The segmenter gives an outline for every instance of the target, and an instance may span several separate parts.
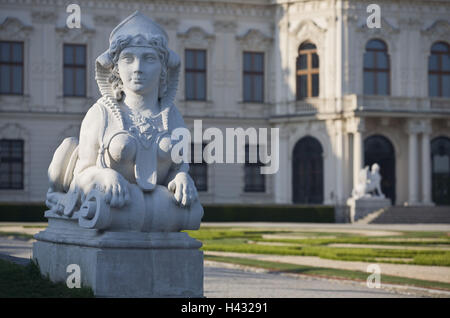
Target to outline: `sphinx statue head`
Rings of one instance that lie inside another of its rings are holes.
[[[170,108],[173,104],[177,89],[180,69],[180,59],[177,53],[168,48],[168,36],[161,26],[151,19],[137,11],[114,28],[110,35],[109,42],[109,48],[97,58],[95,72],[96,79],[101,95],[109,99],[114,103],[123,99],[124,93],[128,90],[140,94],[145,93],[145,89],[153,89],[157,81],[157,96],[162,110]],[[135,78],[130,63],[139,55],[140,61],[151,62],[151,67],[144,68],[140,65],[139,71],[147,73]]]

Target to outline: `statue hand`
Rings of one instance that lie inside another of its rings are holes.
[[[129,185],[128,181],[119,173],[112,169],[107,168],[105,169],[101,169],[99,173],[96,175],[95,180],[93,187],[101,191],[105,194],[105,202],[111,206],[111,207],[120,208],[129,202],[130,199],[128,187]]]
[[[188,206],[197,199],[198,195],[194,182],[188,173],[183,172],[179,172],[175,177],[168,185],[168,190],[174,193],[174,197],[177,203],[181,204],[181,206],[186,207]]]

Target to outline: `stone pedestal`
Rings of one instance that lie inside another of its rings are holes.
[[[391,203],[390,199],[386,198],[372,197],[363,197],[358,199],[350,198],[346,201],[350,209],[350,220],[352,223],[361,219],[372,213],[384,208],[390,207]]]
[[[70,274],[66,268],[71,264],[77,264],[80,268],[81,284],[92,288],[95,295],[99,297],[203,297],[203,252],[199,250],[201,243],[182,232],[162,233],[120,232],[104,232],[93,229],[81,229],[75,219],[65,219],[50,218],[48,228],[35,236],[37,242],[33,244],[33,259],[37,261],[42,274],[47,275],[53,282],[65,282]]]

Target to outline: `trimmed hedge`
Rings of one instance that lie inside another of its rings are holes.
[[[202,222],[303,222],[326,223],[335,223],[334,211],[334,207],[330,206],[312,206],[290,205],[225,205],[204,205],[204,214]]]
[[[223,205],[204,205],[204,214],[202,222],[302,222],[331,223],[335,223],[334,211],[334,207],[330,206],[312,206],[290,205],[235,205],[225,204]],[[0,204],[0,222],[46,222],[47,220],[44,215],[46,208],[44,204]]]
[[[48,209],[45,205],[41,203],[34,204],[30,203],[31,204],[0,204],[0,222],[47,222],[47,220],[44,216],[44,212]]]

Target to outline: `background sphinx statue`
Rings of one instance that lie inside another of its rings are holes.
[[[51,209],[46,215],[77,218],[81,227],[122,231],[132,230],[145,232],[178,231],[185,229],[198,229],[203,213],[194,183],[188,173],[188,163],[175,164],[171,157],[172,146],[176,141],[171,139],[172,130],[186,125],[173,102],[177,89],[180,66],[179,56],[167,47],[168,37],[165,31],[154,21],[137,12],[123,21],[111,32],[109,49],[96,59],[96,78],[102,97],[90,108],[82,122],[79,138],[66,138],[56,151],[49,168],[50,187],[47,196],[46,204]]]
[[[356,199],[364,197],[369,198],[369,197],[382,198],[384,199],[385,197],[381,190],[381,176],[379,172],[380,168],[378,164],[374,163],[369,171],[369,166],[365,166],[365,168],[361,169],[359,175],[358,179],[359,183],[355,187],[352,192],[352,197]]]

